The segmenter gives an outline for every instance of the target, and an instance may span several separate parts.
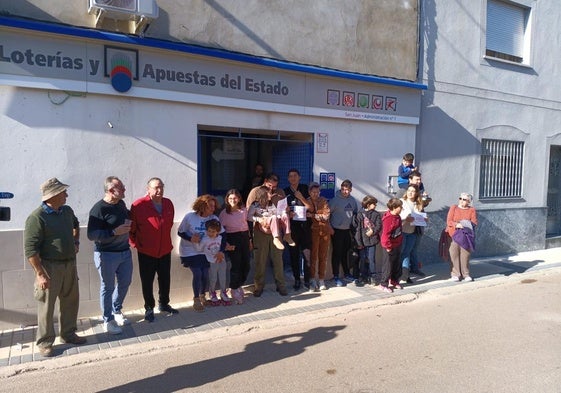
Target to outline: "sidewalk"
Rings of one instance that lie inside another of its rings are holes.
[[[192,310],[190,303],[176,303],[172,305],[180,310],[179,314],[170,316],[157,314],[154,323],[145,322],[143,310],[127,310],[126,314],[132,324],[123,328],[123,333],[119,335],[109,335],[103,332],[103,325],[99,316],[78,320],[78,335],[87,337],[88,341],[86,345],[76,346],[61,344],[58,338],[55,342],[54,351],[54,358],[58,358],[88,352],[102,352],[111,349],[145,342],[161,340],[176,336],[188,335],[220,327],[245,326],[249,329],[266,321],[277,321],[282,326],[282,319],[304,313],[315,313],[343,306],[354,305],[360,306],[373,301],[377,301],[382,304],[392,304],[397,296],[409,295],[413,299],[414,295],[438,288],[473,285],[473,283],[454,283],[449,280],[448,263],[437,263],[422,268],[427,277],[419,278],[413,277],[415,283],[407,286],[402,290],[389,295],[369,285],[359,288],[352,284],[339,288],[331,288],[320,293],[301,291],[289,293],[289,296],[281,297],[274,290],[274,286],[268,286],[260,298],[254,298],[249,291],[250,287],[246,288],[246,297],[243,305],[208,307],[204,313],[197,313]],[[561,269],[561,247],[498,257],[474,259],[471,263],[471,274],[479,285],[498,277],[550,269]],[[0,331],[0,366],[14,365],[38,361],[49,361],[36,352],[35,343],[36,326]]]

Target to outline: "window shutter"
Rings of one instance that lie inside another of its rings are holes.
[[[523,56],[525,25],[526,25],[526,13],[524,8],[500,1],[492,0],[488,0],[487,5],[487,18],[486,49],[522,58]]]

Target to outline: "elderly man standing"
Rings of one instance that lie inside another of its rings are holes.
[[[90,211],[87,231],[88,239],[94,242],[94,263],[99,273],[101,282],[100,289],[100,302],[104,323],[104,331],[110,334],[120,334],[123,330],[119,327],[131,323],[121,312],[125,297],[132,280],[132,256],[129,244],[129,232],[131,227],[128,210],[123,200],[125,196],[125,187],[118,177],[110,176],[105,179],[104,188],[104,197],[93,206]],[[118,283],[115,287],[115,278]]]
[[[35,288],[35,298],[38,302],[38,324],[36,345],[43,356],[52,356],[55,337],[53,317],[56,299],[59,299],[60,318],[59,316],[61,342],[78,345],[86,343],[86,339],[77,335],[77,318],[79,303],[79,292],[76,262],[76,256],[79,246],[79,223],[73,211],[69,206],[65,205],[68,195],[66,191],[69,186],[62,183],[56,178],[51,178],[42,184],[40,188],[42,193],[42,204],[30,214],[26,221],[24,235],[24,254],[36,273]]]
[[[171,252],[173,248],[171,237],[171,230],[174,218],[174,206],[170,199],[164,197],[164,184],[161,179],[154,177],[149,180],[147,186],[147,195],[135,201],[131,207],[132,228],[130,234],[130,242],[136,248],[138,253],[139,267],[145,311],[145,320],[149,322],[154,321],[154,314],[155,300],[153,294],[153,282],[157,272],[158,277],[159,293],[159,311],[177,315],[178,311],[169,305],[171,257]]]

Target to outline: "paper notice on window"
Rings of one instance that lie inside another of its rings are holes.
[[[296,221],[306,221],[306,212],[307,210],[305,206],[296,206],[298,205],[294,206],[294,215],[293,220]]]
[[[427,214],[423,212],[412,212],[411,215],[414,219],[414,221],[412,224],[415,226],[427,226],[427,222],[426,220]]]
[[[286,214],[287,207],[288,205],[287,198],[286,198],[279,200],[277,203],[277,211],[276,213],[279,217],[285,214]]]

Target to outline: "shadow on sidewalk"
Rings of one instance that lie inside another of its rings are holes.
[[[229,305],[207,306],[204,312],[195,312],[190,305],[177,308],[180,314],[170,315],[163,313],[155,313],[155,322],[148,322],[144,320],[144,316],[140,309],[135,312],[125,313],[132,324],[122,327],[123,333],[116,335],[109,335],[103,331],[103,321],[99,318],[82,319],[84,326],[78,326],[79,330],[84,332],[88,340],[87,345],[80,347],[80,352],[120,346],[134,343],[151,341],[198,331],[205,331],[220,327],[232,326],[251,321],[269,319],[267,314],[270,314],[270,318],[279,318],[278,312],[267,312],[288,302],[293,302],[301,297],[301,292],[291,293],[287,296],[281,296],[275,291],[274,286],[268,286],[260,298],[256,298],[246,290],[246,296],[242,305],[233,304]],[[57,345],[54,350],[57,355],[69,348]],[[256,313],[261,313],[259,319],[251,315]],[[93,328],[94,334],[86,332],[89,328]]]
[[[519,261],[513,262],[506,258],[495,259],[475,260],[470,262],[470,275],[475,279],[483,279],[488,276],[499,275],[509,276],[516,273],[523,273],[530,269],[536,267],[545,260]],[[447,281],[450,277],[450,272],[451,268],[449,262],[441,262],[442,263],[427,265],[423,270],[426,276],[422,277],[411,273],[412,281],[425,284],[440,281]]]

